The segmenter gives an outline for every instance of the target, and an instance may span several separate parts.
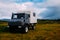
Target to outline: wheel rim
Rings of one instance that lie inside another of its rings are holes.
[[[25,30],[25,32],[28,32],[28,27],[26,27]]]
[[[35,30],[35,25],[34,28]]]

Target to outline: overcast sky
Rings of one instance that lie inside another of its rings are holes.
[[[59,13],[60,7],[60,0],[0,0],[0,19],[6,19],[4,18],[10,19],[13,11],[14,12],[21,10],[32,10],[36,12],[37,15],[38,13],[38,17],[36,18],[43,19],[60,19],[60,11]]]

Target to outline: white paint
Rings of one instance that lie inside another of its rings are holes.
[[[31,12],[30,15],[30,23],[37,23],[37,13],[33,12]],[[33,13],[35,13],[35,17],[34,18]]]

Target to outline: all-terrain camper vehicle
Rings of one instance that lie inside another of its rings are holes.
[[[37,24],[37,17],[35,16],[37,16],[35,12],[31,11],[19,11],[21,12],[13,13],[12,14],[11,20],[8,22],[8,25],[11,30],[16,29],[14,30],[18,29],[22,29],[23,32],[27,33],[29,29],[30,26],[33,31],[35,28],[36,22]]]

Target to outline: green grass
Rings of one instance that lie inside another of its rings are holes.
[[[29,30],[29,32],[25,34],[19,33],[11,33],[9,32],[7,26],[6,28],[7,24],[8,23],[2,23],[4,24],[0,24],[0,40],[60,40],[60,24],[55,23],[49,24],[48,23],[42,24],[38,24],[40,23],[36,24],[36,29],[34,30]]]

